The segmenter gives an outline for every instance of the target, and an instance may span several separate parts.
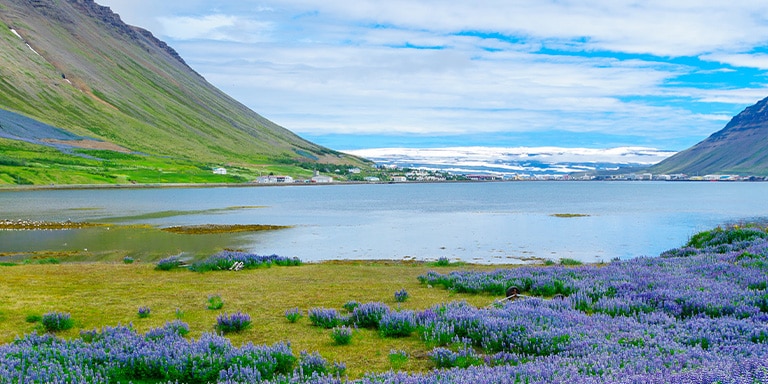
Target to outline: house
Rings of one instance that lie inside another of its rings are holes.
[[[270,175],[266,176],[259,176],[256,181],[257,183],[264,184],[282,184],[293,183],[294,179],[290,176],[283,176]]]
[[[329,176],[321,175],[315,175],[310,179],[312,183],[331,183],[333,182],[333,178]]]
[[[404,176],[392,176],[391,179],[391,181],[396,182],[406,182],[407,180],[408,179]]]
[[[474,181],[492,181],[503,180],[503,176],[499,175],[485,174],[468,174],[470,175],[466,175],[467,179]]]
[[[369,176],[370,177],[365,177],[364,180],[368,182],[378,182],[381,180],[377,177]]]
[[[356,168],[351,168],[347,171],[351,174],[360,174],[362,169],[354,167]]]
[[[225,168],[219,167],[213,169],[213,173],[219,175],[225,175],[227,174],[227,170]]]

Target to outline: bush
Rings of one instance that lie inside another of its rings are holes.
[[[204,260],[195,263],[190,266],[190,270],[200,272],[230,270],[253,269],[263,267],[269,267],[273,265],[282,266],[297,266],[301,265],[300,259],[294,257],[292,258],[274,255],[264,256],[248,253],[235,251],[225,250],[214,255]]]
[[[298,309],[300,308],[292,308],[287,310],[286,309],[285,315],[286,319],[291,323],[296,323],[299,319],[303,317],[302,311]]]
[[[126,264],[130,264],[134,263],[134,259],[131,257],[126,256],[126,257],[123,258],[123,262]]]
[[[207,301],[207,308],[210,310],[218,310],[222,308],[224,304],[224,302],[220,295],[209,295]]]
[[[405,311],[401,312],[391,312],[384,314],[379,324],[379,331],[382,337],[408,337],[416,328],[416,322],[414,313],[411,311]]]
[[[231,315],[225,313],[219,316],[218,315],[216,329],[223,333],[238,332],[242,331],[250,327],[251,323],[251,317],[247,314],[238,312]]]
[[[409,297],[409,296],[408,292],[404,289],[395,292],[394,295],[395,301],[399,303],[405,302]]]
[[[370,328],[377,328],[383,316],[390,311],[390,308],[386,305],[380,302],[372,302],[363,304],[362,304],[355,308],[350,316],[349,322],[359,327]]]
[[[150,308],[145,306],[143,306],[138,308],[138,317],[141,318],[146,318],[150,316]]]
[[[450,264],[450,260],[446,257],[441,257],[435,262],[435,266],[449,266]]]
[[[567,258],[563,258],[561,259],[560,260],[560,265],[567,266],[578,266],[583,264],[581,261],[573,259]]]
[[[319,308],[313,308],[309,310],[309,318],[313,325],[329,329],[335,327],[344,323],[344,319],[340,315],[337,310],[333,309]]]
[[[714,247],[720,245],[737,243],[739,242],[752,241],[759,238],[764,239],[768,237],[768,233],[758,228],[748,227],[741,227],[737,225],[733,225],[725,228],[719,227],[712,230],[700,232],[691,237],[686,246],[701,249],[708,247]]]
[[[179,320],[175,320],[167,323],[162,327],[152,329],[145,334],[145,338],[148,340],[159,340],[165,338],[172,337],[170,338],[181,336],[183,337],[189,333],[189,325]]]
[[[323,375],[329,372],[327,361],[320,355],[316,352],[309,354],[303,351],[300,353],[299,364],[299,368],[298,368],[300,376],[306,377],[310,377],[314,374]]]
[[[69,313],[54,312],[50,312],[43,315],[41,319],[44,329],[48,332],[53,332],[66,330],[72,328],[74,324],[73,320],[71,318]]]
[[[32,314],[27,316],[26,315],[25,321],[28,323],[34,323],[39,322],[42,320],[42,316],[36,314]]]
[[[338,327],[332,329],[331,337],[337,345],[346,345],[350,343],[352,338],[352,329],[346,326]]]
[[[181,261],[179,256],[171,256],[166,258],[159,260],[156,265],[156,270],[166,271],[177,268],[181,265]]]

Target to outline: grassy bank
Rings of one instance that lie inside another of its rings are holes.
[[[294,351],[317,351],[328,360],[345,362],[351,378],[366,372],[382,372],[393,368],[388,356],[391,350],[405,350],[411,357],[403,368],[412,371],[423,371],[431,367],[426,355],[429,350],[416,334],[406,338],[383,338],[374,330],[362,329],[355,331],[350,345],[335,345],[331,337],[331,331],[312,326],[306,315],[307,309],[316,307],[340,308],[349,301],[367,302],[381,301],[393,308],[422,310],[437,304],[455,300],[465,300],[477,306],[489,305],[498,296],[458,294],[420,284],[417,277],[429,270],[450,271],[456,269],[492,270],[499,266],[436,267],[415,263],[383,262],[336,262],[338,263],[307,264],[297,267],[277,267],[235,272],[196,273],[183,270],[166,272],[156,271],[153,264],[96,264],[23,265],[0,268],[0,343],[6,343],[39,329],[39,323],[26,322],[30,315],[41,315],[50,311],[69,312],[76,324],[73,329],[57,333],[64,338],[78,338],[79,331],[130,323],[142,333],[178,318],[190,325],[190,337],[198,338],[205,332],[212,332],[218,315],[240,311],[251,315],[254,325],[241,333],[227,335],[235,345],[250,342],[257,344],[270,344],[280,341],[290,341]],[[286,310],[296,306],[305,314],[297,323],[289,323],[284,314]],[[221,310],[207,310],[207,297],[219,294],[225,303]],[[395,301],[394,292],[406,289],[410,298],[401,304]],[[140,319],[137,312],[140,306],[150,307],[151,316]]]

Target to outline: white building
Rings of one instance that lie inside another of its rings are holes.
[[[294,179],[290,176],[283,176],[269,175],[267,176],[259,176],[256,181],[257,183],[264,184],[272,184],[289,183],[293,183]]]
[[[225,175],[227,174],[227,170],[225,168],[219,167],[213,169],[213,173],[219,175]]]
[[[314,183],[331,183],[333,182],[333,178],[329,176],[321,175],[316,175],[311,178],[311,182]]]

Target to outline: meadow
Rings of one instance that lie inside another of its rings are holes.
[[[185,266],[172,259],[151,264],[142,262],[7,266],[2,268],[0,321],[0,382],[212,382],[245,383],[258,382],[465,383],[768,383],[768,234],[762,225],[720,227],[693,236],[687,244],[656,257],[589,265],[561,264],[515,267],[456,265],[444,260],[432,264],[411,262],[330,262],[309,265],[294,260],[230,252],[218,255],[210,261]],[[504,300],[506,289],[515,285],[522,294],[514,300]]]

